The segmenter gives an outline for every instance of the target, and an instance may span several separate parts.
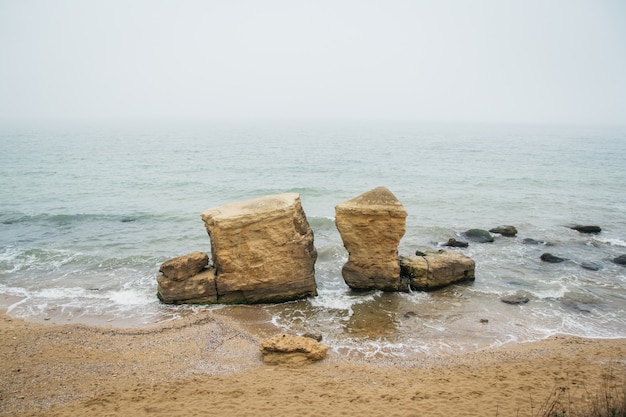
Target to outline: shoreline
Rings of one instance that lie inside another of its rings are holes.
[[[34,416],[95,415],[240,415],[269,416],[290,414],[309,415],[448,415],[486,416],[507,415],[530,416],[541,415],[539,409],[554,390],[563,394],[563,400],[578,407],[593,398],[610,372],[615,373],[609,383],[623,385],[626,372],[626,339],[587,339],[571,336],[554,336],[542,341],[517,344],[469,353],[405,358],[348,358],[332,351],[323,361],[296,368],[263,365],[258,347],[261,341],[276,331],[217,311],[203,311],[178,320],[148,328],[115,328],[73,324],[34,323],[8,317],[3,313],[0,317],[1,340],[0,353],[5,359],[0,367],[0,415]]]

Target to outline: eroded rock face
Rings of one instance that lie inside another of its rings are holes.
[[[320,360],[325,358],[328,350],[327,346],[309,337],[284,334],[280,334],[264,341],[260,347],[264,363],[271,364],[278,364],[297,365]]]
[[[169,278],[163,274],[157,275],[157,294],[160,300],[167,304],[212,304],[218,302],[215,269],[213,268],[206,268],[197,274],[182,280],[176,280]]]
[[[163,263],[159,270],[165,277],[175,281],[182,281],[197,274],[208,265],[209,260],[207,254],[197,251],[192,253],[174,258]]]
[[[425,256],[409,256],[400,258],[400,263],[402,270],[402,277],[408,283],[412,289],[428,291],[440,288],[455,283],[467,281],[473,281],[475,278],[475,263],[471,258],[459,253],[442,251],[437,253],[430,253]]]
[[[313,241],[313,234],[301,205],[300,197],[297,193],[276,194],[247,201],[234,203],[207,210],[201,216],[211,240],[212,261],[216,271],[217,296],[220,303],[246,303],[281,302],[316,295],[316,285],[314,275],[314,266],[317,256]]]
[[[395,291],[406,289],[406,285],[400,281],[400,266],[398,258],[398,245],[405,232],[405,228],[407,212],[402,205],[392,193],[384,187],[379,187],[350,200],[335,206],[336,223],[345,247],[349,254],[348,262],[343,266],[342,275],[347,285],[353,289],[378,289],[386,291]]]

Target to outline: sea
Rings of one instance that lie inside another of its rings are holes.
[[[626,267],[613,263],[615,257],[626,254],[626,127],[556,126],[366,122],[241,122],[65,125],[0,127],[0,304],[11,317],[45,323],[73,323],[130,328],[154,326],[211,310],[279,332],[321,334],[332,351],[345,356],[370,358],[466,352],[543,339],[559,333],[592,338],[626,338]],[[308,299],[278,304],[244,306],[176,306],[161,304],[156,295],[156,278],[160,265],[166,260],[195,251],[210,253],[210,239],[199,216],[205,209],[286,191],[299,193],[319,253],[314,271],[319,295]],[[406,229],[398,254],[411,255],[417,250],[453,250],[467,255],[476,261],[475,281],[430,292],[386,293],[378,291],[352,292],[343,281],[341,270],[348,256],[334,222],[334,206],[381,185],[390,189],[407,210]],[[516,226],[517,237],[494,236],[494,243],[469,243],[468,248],[448,248],[441,245],[451,238],[464,241],[463,232],[472,228],[490,229],[502,225]],[[584,234],[569,228],[574,225],[598,225],[603,230],[598,234]],[[510,294],[528,298],[528,303],[514,306],[501,301]],[[567,260],[557,264],[542,262],[540,256],[547,252]],[[592,263],[597,271],[583,268],[582,263]],[[526,244],[524,239],[535,239],[539,244]]]

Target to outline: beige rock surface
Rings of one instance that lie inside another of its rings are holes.
[[[166,277],[175,281],[182,281],[197,274],[207,266],[209,261],[207,254],[197,251],[189,254],[170,259],[162,264],[159,270]]]
[[[157,294],[160,300],[167,304],[213,304],[218,302],[217,295],[215,268],[206,268],[199,273],[182,281],[171,279],[162,274],[157,275]]]
[[[404,256],[400,258],[400,263],[402,271],[402,276],[409,281],[412,289],[421,290],[434,290],[454,283],[466,281],[473,281],[475,278],[475,262],[470,258],[462,254],[454,252],[441,251],[437,253],[430,253],[425,256]]]
[[[283,302],[317,294],[314,273],[314,266],[317,256],[313,241],[313,234],[301,205],[300,196],[294,192],[267,196],[247,201],[234,203],[207,210],[201,216],[211,240],[212,261],[216,269],[218,302],[223,303],[246,303]]]
[[[400,267],[398,257],[398,245],[405,232],[405,228],[407,212],[391,191],[384,187],[379,187],[350,200],[335,206],[336,223],[345,247],[349,254],[349,258],[342,270],[343,277],[347,285],[354,289],[377,289],[388,291],[407,290],[406,284],[400,281]]]
[[[327,346],[309,337],[284,334],[279,334],[264,341],[260,346],[261,353],[263,354],[263,362],[269,364],[298,365],[308,362],[317,361],[325,358],[328,350]]]

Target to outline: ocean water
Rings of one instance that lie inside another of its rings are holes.
[[[34,321],[75,322],[132,327],[152,325],[210,308],[290,332],[320,332],[332,349],[345,355],[405,357],[412,354],[467,351],[543,338],[560,333],[603,338],[626,337],[626,268],[610,261],[626,252],[626,128],[547,126],[386,124],[366,123],[218,123],[201,125],[104,126],[52,128],[0,127],[0,300],[10,315]],[[314,234],[318,257],[316,265],[317,297],[283,304],[232,307],[163,306],[156,297],[156,275],[162,261],[197,250],[210,253],[210,241],[200,218],[201,211],[228,203],[283,192],[298,192]],[[380,185],[389,188],[408,210],[407,231],[399,247],[401,256],[425,249],[440,249],[440,244],[470,228],[489,228],[510,223],[520,231],[515,238],[496,236],[494,242],[457,249],[476,260],[476,281],[426,293],[351,292],[340,275],[347,255],[334,224],[334,206]],[[584,235],[566,227],[577,223],[602,226],[599,235]],[[501,297],[520,293],[531,299],[527,304],[514,306],[503,303]],[[544,251],[569,259],[561,264],[547,264],[538,259]],[[551,245],[525,245],[523,238],[539,239]],[[581,268],[581,262],[597,263],[597,272]]]

